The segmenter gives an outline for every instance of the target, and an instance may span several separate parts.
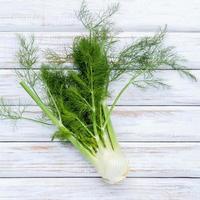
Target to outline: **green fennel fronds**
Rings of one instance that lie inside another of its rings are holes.
[[[17,72],[21,85],[41,109],[44,115],[58,129],[51,138],[70,142],[94,165],[101,176],[107,181],[111,183],[115,183],[123,179],[127,174],[129,169],[128,164],[122,152],[115,133],[111,120],[111,114],[124,92],[131,86],[142,88],[153,87],[162,87],[166,88],[169,86],[162,79],[155,76],[157,70],[166,67],[190,78],[196,80],[195,76],[190,73],[182,64],[184,60],[176,54],[174,47],[167,47],[163,44],[166,28],[162,29],[153,36],[145,37],[135,40],[129,45],[124,47],[118,52],[113,51],[114,46],[118,42],[111,17],[117,12],[119,5],[114,4],[101,13],[92,14],[88,9],[86,3],[83,2],[77,16],[89,34],[75,37],[70,51],[65,51],[62,55],[50,50],[45,51],[47,60],[46,64],[39,65],[37,61],[37,49],[32,36],[28,42],[23,36],[19,36],[20,48],[17,54],[20,66],[26,70]],[[110,83],[119,80],[124,74],[128,74],[129,78],[114,99],[110,108],[107,104],[107,100],[110,96],[109,87]],[[19,119],[23,119],[23,112],[15,113],[2,104],[0,115],[6,118]],[[72,70],[67,70],[63,64],[67,64],[72,61],[73,66]],[[40,67],[38,74],[34,69],[35,64]]]

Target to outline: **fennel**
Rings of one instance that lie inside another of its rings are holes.
[[[62,55],[50,50],[46,51],[47,63],[40,66],[40,72],[36,73],[33,68],[37,65],[37,48],[34,42],[34,36],[28,41],[23,37],[19,35],[20,47],[18,54],[17,54],[20,66],[26,70],[16,72],[21,85],[24,89],[41,109],[45,117],[58,129],[53,135],[52,140],[57,139],[71,142],[95,167],[104,180],[110,183],[115,183],[120,181],[127,176],[129,169],[128,163],[117,140],[116,134],[112,125],[111,119],[111,115],[121,96],[127,89],[131,85],[138,87],[144,88],[149,86],[154,87],[163,87],[167,86],[163,80],[155,77],[156,70],[167,66],[178,72],[196,80],[194,76],[181,64],[183,60],[175,53],[173,47],[164,47],[163,42],[166,30],[162,30],[151,37],[145,37],[134,41],[117,53],[113,51],[113,48],[118,41],[114,33],[113,24],[110,19],[114,13],[118,11],[118,4],[114,4],[100,14],[93,15],[88,9],[84,1],[77,16],[89,34],[75,38],[70,52],[65,51]],[[111,107],[108,107],[107,100],[109,96],[109,87],[110,83],[119,80],[125,72],[130,78],[115,98]],[[27,119],[23,116],[23,112],[18,113],[8,109],[6,105],[2,104],[1,110],[0,114],[2,118],[21,119]],[[63,64],[67,63],[72,61],[74,66],[73,70],[67,72]],[[38,84],[43,90],[45,97],[40,95],[37,89]],[[47,124],[50,122],[46,122],[36,119],[28,119],[41,123]]]

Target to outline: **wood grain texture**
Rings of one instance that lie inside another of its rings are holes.
[[[101,180],[93,167],[68,143],[50,142],[50,137],[56,128],[41,125],[28,121],[20,121],[15,125],[9,120],[0,120],[0,200],[62,200],[66,199],[91,200],[110,199],[121,200],[200,200],[200,163],[199,159],[200,149],[200,128],[199,124],[200,114],[200,90],[199,83],[195,83],[180,77],[171,70],[157,71],[157,76],[162,77],[173,87],[169,90],[164,90],[151,89],[143,91],[134,88],[130,88],[118,104],[112,116],[113,123],[124,151],[130,163],[131,169],[129,176],[124,182],[117,185],[107,185]],[[62,53],[63,48],[71,45],[74,37],[81,34],[85,34],[84,29],[75,16],[74,11],[78,9],[82,1],[78,0],[14,0],[0,0],[0,97],[5,97],[10,105],[18,104],[19,97],[22,104],[30,105],[34,104],[26,93],[20,88],[13,69],[19,67],[16,60],[15,55],[19,46],[16,37],[16,33],[24,33],[27,37],[33,30],[38,45],[41,50],[49,48]],[[189,60],[186,64],[199,79],[200,77],[200,0],[195,0],[120,0],[120,10],[113,19],[120,33],[117,38],[121,41],[116,47],[116,52],[129,42],[142,36],[152,35],[159,27],[168,24],[168,33],[165,41],[165,45],[172,45],[176,47],[179,54]],[[116,0],[87,0],[89,8],[94,11],[98,11]],[[114,97],[128,77],[124,76],[120,82],[111,86],[111,92]],[[34,106],[29,106],[26,115],[36,116],[40,115],[39,109]],[[40,56],[40,61],[44,62],[44,57]],[[112,97],[109,104],[113,101]]]
[[[166,141],[181,142],[187,141],[200,142],[200,126],[198,125],[200,117],[200,107],[174,106],[119,106],[115,108],[112,116],[113,126],[114,126],[119,140],[126,142],[144,141],[148,142],[153,141],[162,142]],[[0,142],[7,141],[5,142],[14,141],[50,141],[52,135],[56,129],[54,126],[47,126],[38,124],[27,120],[23,120],[16,122],[9,120],[0,120]],[[27,111],[24,116],[38,118],[41,114],[38,107],[27,107]],[[13,106],[12,109],[16,109]]]
[[[46,179],[42,178],[32,179],[17,179],[13,178],[11,179],[0,179],[0,186],[1,190],[0,195],[0,199],[5,200],[14,200],[18,199],[23,200],[64,200],[68,199],[93,200],[114,200],[112,199],[119,200],[161,200],[196,200],[200,198],[200,192],[199,188],[200,180],[198,179],[161,179],[157,178],[149,179],[136,179],[132,178],[126,179],[123,183],[116,185],[108,185],[102,182],[102,180],[94,178],[89,178],[85,179],[81,178],[50,178]]]
[[[168,70],[166,71],[158,71],[157,76],[164,79],[172,87],[169,89],[163,89],[151,88],[144,90],[139,89],[134,87],[130,87],[123,95],[117,105],[200,105],[200,91],[199,82],[194,82],[184,77],[180,77],[178,73],[173,71]],[[33,105],[34,103],[29,96],[23,89],[19,84],[14,70],[0,70],[0,96],[6,99],[8,104],[14,105],[18,105],[20,100],[21,104]],[[129,79],[128,75],[121,78],[118,82],[112,84],[110,88],[111,98],[107,101],[110,105],[113,101],[113,97],[115,97],[119,91]],[[200,80],[200,70],[193,70],[192,73]]]
[[[165,41],[165,45],[175,46],[178,53],[182,56],[187,59],[186,65],[191,69],[200,69],[200,33],[184,33],[167,33]],[[65,47],[69,48],[72,44],[74,36],[85,34],[86,33],[74,32],[68,32],[64,33],[60,32],[35,32],[34,35],[36,40],[36,44],[40,47],[41,55],[45,54],[42,51],[48,48],[55,50],[58,52],[62,52]],[[19,47],[17,37],[15,32],[0,32],[0,68],[15,68],[19,67],[16,61],[15,55]],[[131,43],[131,42],[140,37],[153,35],[153,32],[125,32],[118,35],[119,42],[117,46],[116,44],[115,51],[118,51],[127,44]],[[22,34],[28,37],[34,33],[27,32]],[[40,56],[40,62],[44,61],[44,57]],[[156,31],[156,29],[152,31]]]
[[[168,24],[171,31],[199,31],[200,23],[198,19],[200,18],[199,9],[200,11],[200,5],[198,0],[184,0],[186,1],[178,0],[162,0],[164,1],[156,0],[121,0],[117,1],[113,0],[101,0],[97,1],[87,0],[88,4],[90,10],[97,11],[108,6],[107,5],[113,2],[121,2],[120,10],[117,14],[114,20],[119,28],[126,31],[133,31],[137,30],[148,31],[156,28],[161,25]],[[42,0],[44,1],[36,0],[33,1],[29,0],[17,0],[13,2],[12,0],[1,0],[0,15],[0,27],[1,31],[70,31],[80,31],[83,29],[80,23],[75,16],[75,11],[78,10],[82,1],[78,0],[61,0],[57,1],[53,0]]]
[[[70,144],[51,143],[35,143],[31,142],[27,143],[21,143],[0,143],[0,177],[72,177],[94,177],[98,176],[93,166],[83,159],[79,152],[73,148]],[[200,162],[199,158],[200,150],[200,143],[144,143],[121,143],[130,165],[130,170],[129,177],[200,177]]]

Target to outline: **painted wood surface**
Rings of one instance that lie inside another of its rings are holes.
[[[115,108],[112,116],[113,126],[114,126],[120,141],[129,142],[135,142],[139,141],[150,142],[156,141],[157,142],[164,142],[168,141],[175,142],[182,142],[186,141],[193,142],[200,142],[200,126],[198,126],[199,121],[200,117],[200,107],[194,106],[125,106],[119,106]],[[0,142],[27,141],[31,141],[50,142],[52,134],[56,131],[56,128],[53,126],[42,125],[31,121],[23,120],[17,122],[10,120],[0,120]],[[24,116],[37,118],[42,114],[37,107],[27,107],[27,111]],[[17,108],[12,106],[12,110],[13,109]]]
[[[50,137],[56,128],[41,125],[28,121],[22,121],[15,123],[8,120],[0,120],[0,200],[49,200],[80,199],[98,200],[102,199],[109,200],[113,199],[140,200],[195,200],[200,199],[200,164],[199,160],[200,148],[200,128],[199,124],[200,114],[200,90],[199,84],[182,78],[164,66],[162,71],[157,71],[157,76],[162,77],[173,87],[169,90],[163,90],[150,89],[143,91],[132,88],[124,95],[114,112],[112,118],[119,139],[130,162],[131,170],[129,177],[124,182],[114,186],[105,184],[98,176],[93,167],[68,143],[64,145],[58,142],[50,142]],[[19,67],[15,57],[18,46],[16,34],[23,32],[26,36],[34,33],[36,42],[41,50],[50,48],[62,53],[63,48],[71,45],[74,37],[85,33],[83,28],[74,15],[74,11],[78,9],[81,4],[81,0],[15,0],[0,0],[0,97],[5,97],[9,105],[17,105],[20,97],[21,103],[28,105],[26,115],[36,116],[40,115],[39,109],[35,107],[29,97],[19,86],[13,70]],[[189,60],[186,64],[199,79],[200,77],[200,0],[195,0],[119,0],[120,6],[120,11],[114,18],[117,30],[121,31],[118,37],[120,42],[116,48],[116,52],[127,43],[143,36],[152,35],[159,27],[168,24],[168,32],[165,44],[175,46],[179,54]],[[95,1],[87,0],[90,9],[97,11],[116,1],[104,0]],[[114,97],[128,77],[126,75],[121,81],[110,88]],[[40,56],[40,61],[44,62],[44,57]],[[109,104],[113,101],[112,97]]]
[[[93,166],[83,159],[79,152],[73,148],[70,144],[64,144],[48,142],[43,143],[43,142],[38,143],[30,142],[27,143],[16,142],[12,143],[0,143],[0,177],[94,177],[99,176],[96,172]],[[168,142],[162,143],[129,143],[120,143],[129,161],[130,168],[129,177],[200,177],[200,162],[199,158],[200,150],[200,143],[172,143]]]
[[[120,2],[120,10],[114,19],[114,20],[119,28],[126,31],[133,31],[137,30],[148,31],[158,27],[158,26],[168,24],[171,31],[200,31],[200,24],[199,20],[200,16],[199,12],[200,8],[199,0],[161,0],[134,0],[136,1],[128,0],[98,0],[100,1],[87,0],[89,8],[94,11],[98,11],[113,2]],[[44,1],[36,0],[16,0],[13,4],[13,0],[1,0],[0,15],[0,28],[4,31],[24,31],[22,30],[36,31],[40,30],[44,31],[79,31],[83,29],[75,16],[75,11],[79,9],[82,1],[78,0],[61,0],[57,1],[53,0],[42,0]]]
[[[36,33],[27,32],[21,33],[23,32],[0,32],[0,68],[19,68],[17,61],[15,57],[19,46],[17,38],[17,34],[22,34],[28,37],[29,36],[34,34],[36,42],[41,51],[41,56],[45,54],[42,52],[48,48],[55,50],[60,53],[63,52],[64,48],[72,46],[73,38],[76,36],[81,35],[87,33],[75,32],[34,32]],[[166,38],[164,42],[166,46],[167,45],[176,47],[176,51],[187,60],[186,65],[191,69],[200,69],[200,33],[182,32],[170,32],[166,34]],[[153,35],[158,29],[155,29],[150,32],[127,32],[119,33],[118,37],[119,43],[115,47],[115,51],[118,51],[127,44],[128,44],[140,37],[149,36]],[[44,57],[40,56],[40,60],[44,62]]]
[[[124,182],[120,184],[116,185],[106,185],[98,178],[35,178],[37,179],[29,178],[22,178],[18,179],[14,178],[5,179],[0,179],[0,186],[1,190],[0,195],[0,199],[5,200],[14,200],[18,199],[23,200],[42,200],[46,199],[51,200],[64,200],[69,199],[92,200],[99,200],[103,198],[105,200],[114,200],[112,199],[120,200],[124,199],[129,200],[156,200],[160,199],[165,200],[189,200],[193,199],[195,200],[200,198],[200,192],[199,188],[200,180],[198,179],[192,179],[182,178],[178,179],[170,178],[165,179],[153,178],[129,178]]]

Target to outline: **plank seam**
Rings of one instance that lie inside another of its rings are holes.
[[[16,67],[18,68],[13,67],[9,67],[7,68],[0,68],[0,72],[2,70],[4,71],[9,70],[7,71],[12,70],[29,70],[25,68]],[[60,70],[62,69],[68,71],[73,71],[77,69],[75,67],[74,69],[66,68],[65,66],[63,67],[56,68],[56,70]],[[154,71],[178,71],[178,70],[166,68],[167,69],[160,68],[159,70],[159,68]],[[187,71],[200,71],[200,68],[186,68],[188,69],[184,69]],[[33,70],[38,71],[41,69],[39,68],[33,68]],[[135,71],[138,69],[133,69],[131,70],[127,70],[130,71]],[[50,70],[55,70],[53,69],[52,69]]]
[[[150,143],[153,144],[153,143],[157,144],[161,143],[162,144],[174,144],[178,143],[185,144],[199,144],[200,142],[200,141],[124,141],[120,140],[119,143],[122,144],[122,143],[124,144],[128,143],[126,144],[135,143],[148,143],[146,144]],[[0,144],[7,143],[19,143],[23,144],[30,143],[36,143],[34,144],[40,143],[59,144],[63,144],[63,141],[0,141]],[[64,144],[68,144],[72,145],[71,144],[70,142],[64,142]]]
[[[133,141],[127,140],[129,141],[123,140],[119,140],[120,143],[128,144],[131,143],[153,143],[160,144],[158,143],[168,144],[173,143],[177,144],[175,143],[188,144],[199,144],[200,142],[199,140],[195,141],[181,141],[177,140],[167,141],[144,141],[146,140],[142,141],[143,140],[137,141],[139,140],[135,141]],[[66,144],[71,144],[69,143],[71,142],[59,141],[52,141],[48,140],[50,141],[44,140],[46,141],[0,141],[0,145],[2,143],[52,143],[57,144],[61,143],[62,144],[64,142]]]
[[[6,33],[6,32],[10,33],[23,32],[21,33],[31,32],[35,33],[37,32],[39,33],[44,32],[44,33],[48,32],[53,33],[53,32],[62,33],[73,33],[74,31],[69,31],[68,26],[63,26],[63,28],[62,29],[60,25],[59,27],[53,26],[53,28],[51,28],[47,26],[40,26],[33,28],[32,28],[33,26],[27,27],[26,29],[22,28],[19,26],[15,26],[15,28],[11,28],[11,26],[7,28],[2,26],[0,28],[1,28],[0,33]],[[146,33],[155,33],[159,27],[162,27],[162,24],[161,26],[157,26],[157,29],[156,27],[152,29],[136,29],[133,31],[123,31],[119,33],[141,33],[139,32]],[[180,30],[168,29],[167,33],[181,33],[186,34],[195,33],[199,34],[200,32],[200,30]],[[75,31],[77,32],[81,34],[86,33],[85,31]],[[66,30],[64,29],[67,28]]]
[[[38,177],[0,177],[0,179],[103,179],[99,176],[60,176],[62,177],[56,176],[49,176],[47,177],[42,176]],[[200,179],[200,177],[196,177],[192,176],[191,177],[187,176],[171,176],[167,177],[157,176],[153,177],[152,175],[151,177],[145,176],[140,176],[132,177],[134,176],[129,176],[125,178],[132,179]]]
[[[168,105],[166,104],[160,104],[154,105],[150,104],[152,105],[147,104],[143,105],[142,104],[138,105],[136,104],[130,105],[132,104],[124,105],[119,104],[116,106],[121,107],[200,107],[200,104],[190,105],[192,104],[178,104],[180,105],[172,104],[173,105],[169,104]],[[37,105],[31,104],[20,104],[21,106],[34,107],[38,107]],[[10,105],[6,105],[12,107],[19,106],[19,104],[8,104]],[[108,106],[111,106],[111,104],[108,104]],[[0,106],[2,106],[1,103]]]

